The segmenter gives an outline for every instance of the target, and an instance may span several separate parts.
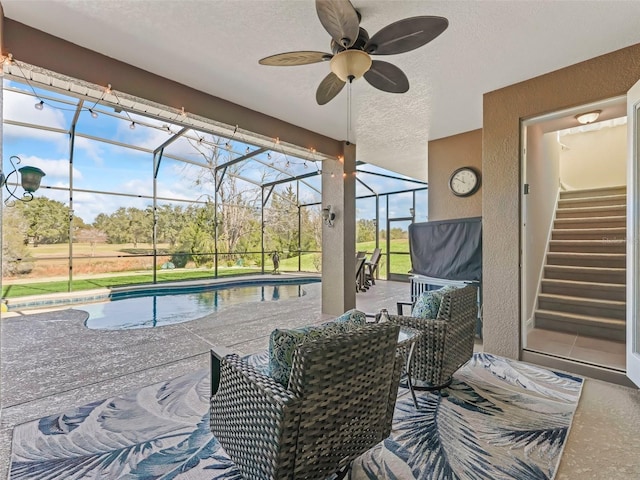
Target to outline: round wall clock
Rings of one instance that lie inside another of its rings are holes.
[[[457,196],[464,197],[474,194],[478,189],[480,185],[480,178],[478,173],[471,167],[460,167],[451,174],[449,181],[449,186],[453,194]]]

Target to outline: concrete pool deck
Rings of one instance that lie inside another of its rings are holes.
[[[117,395],[209,366],[209,351],[212,345],[224,345],[242,355],[266,349],[270,332],[276,327],[293,327],[320,323],[332,317],[321,313],[321,283],[312,283],[303,286],[307,293],[304,297],[233,305],[196,320],[157,328],[106,331],[86,329],[80,305],[69,308],[3,313],[0,325],[1,356],[0,403],[0,478],[7,477],[13,426],[94,401]],[[369,291],[356,294],[357,308],[369,313],[376,313],[381,307],[395,312],[395,302],[409,298],[409,283],[378,281]],[[297,274],[244,276],[243,280],[297,278]],[[223,278],[217,281],[223,282],[236,279]]]
[[[284,326],[292,327],[322,322],[331,317],[321,314],[321,283],[305,285],[308,294],[301,298],[236,305],[194,321],[152,329],[101,331],[87,329],[77,309],[30,317],[18,313],[4,314],[0,326],[1,357],[0,364],[0,480],[8,477],[12,433],[14,426],[75,407],[121,394],[209,366],[210,345],[224,345],[242,355],[266,349],[272,328]],[[638,437],[637,426],[640,416],[640,391],[587,378],[555,480],[601,480],[608,477],[623,480],[640,479],[640,459],[637,454]],[[409,283],[378,281],[370,290],[356,295],[357,308],[371,314],[383,307],[395,312],[395,302],[409,298]]]

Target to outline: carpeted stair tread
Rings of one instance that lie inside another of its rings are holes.
[[[571,190],[564,190],[560,191],[560,198],[596,198],[616,196],[626,196],[626,185],[621,185],[619,186],[611,186],[587,188]]]
[[[626,228],[626,216],[607,216],[603,217],[597,217],[557,218],[554,222],[554,228],[564,228],[565,226],[569,228],[576,226],[586,228],[590,228],[587,226],[593,226],[593,228],[601,228],[601,226],[613,228],[617,227],[619,228],[623,227]]]
[[[548,269],[562,271],[560,270],[569,271],[582,271],[596,273],[616,273],[625,272],[627,268],[605,267],[586,267],[576,266],[554,265],[546,265],[545,268]]]
[[[623,320],[609,318],[590,315],[585,315],[541,309],[536,309],[536,319],[542,316],[552,319],[561,321],[565,320],[592,325],[603,325],[610,328],[617,329],[626,329],[626,322]]]
[[[539,296],[539,300],[554,301],[568,303],[574,303],[591,307],[608,307],[614,309],[625,309],[626,305],[626,301],[621,301],[593,298],[587,298],[575,296],[547,293],[541,293]]]
[[[573,192],[564,191],[560,192],[560,201],[569,202],[573,200],[598,200],[602,199],[611,200],[615,200],[626,199],[627,193],[622,191],[618,192],[614,192],[612,191],[606,194],[597,194],[598,192],[591,190],[584,190],[580,191],[571,191]]]
[[[626,302],[622,301],[562,295],[543,293],[538,295],[538,308],[544,310],[581,315],[595,316],[603,318],[609,318],[624,321],[626,318]]]
[[[612,267],[621,268],[626,267],[626,253],[594,253],[572,252],[547,252],[547,265],[554,265],[578,266],[587,267]]]
[[[626,284],[603,283],[573,280],[551,279],[546,278],[541,281],[542,293],[562,295],[578,297],[586,297],[606,299],[611,300],[626,301]]]
[[[592,239],[582,240],[583,239],[569,240],[560,240],[556,239],[549,242],[549,252],[558,253],[562,252],[571,253],[622,253],[626,254],[626,240],[619,239],[602,241],[601,239],[596,240]]]
[[[617,227],[606,227],[584,228],[554,228],[552,231],[552,240],[571,240],[575,239],[592,240],[599,240],[606,239],[607,241],[620,240],[626,240],[626,226],[623,227],[619,226]]]
[[[619,195],[584,197],[561,197],[558,201],[558,208],[576,207],[585,206],[609,206],[613,205],[626,204],[626,194],[619,194]]]
[[[626,282],[626,268],[583,267],[559,265],[545,265],[544,270],[544,278],[585,281],[595,281],[605,283],[621,284]]]
[[[621,204],[619,205],[604,206],[602,205],[594,206],[566,207],[558,208],[556,218],[586,218],[610,216],[626,216],[626,204]]]

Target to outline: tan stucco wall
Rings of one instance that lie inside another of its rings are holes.
[[[356,307],[355,272],[356,258],[355,241],[355,188],[356,146],[352,144],[344,145],[345,154],[342,160],[324,160],[322,171],[322,208],[331,206],[336,216],[332,227],[323,222],[322,231],[322,313],[337,316],[351,309]]]
[[[565,135],[560,137],[560,142],[568,148],[561,150],[560,177],[562,182],[572,189],[593,188],[607,186],[617,186],[626,184],[627,134],[627,125],[612,126],[598,130]]]
[[[524,305],[523,322],[527,321],[532,316],[547,248],[548,240],[557,202],[559,186],[559,167],[560,147],[556,139],[556,133],[544,133],[539,125],[533,125],[527,128],[527,146],[526,181],[530,186],[530,192],[526,197],[526,203],[523,209],[526,220],[523,242],[526,259],[526,275],[523,279],[523,299]]]
[[[428,165],[429,193],[428,216],[429,220],[439,220],[482,216],[482,129],[468,132],[432,141],[428,145]],[[452,171],[464,166],[470,166],[480,173],[481,181],[480,189],[470,197],[458,197],[452,194],[449,188],[449,179]]]
[[[485,94],[483,100],[483,223],[484,351],[513,358],[519,358],[520,350],[520,278],[519,259],[520,237],[519,233],[520,185],[520,120],[624,94],[640,77],[640,43],[554,72]]]

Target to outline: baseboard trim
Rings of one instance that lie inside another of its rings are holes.
[[[522,361],[579,375],[631,388],[637,389],[638,388],[626,375],[624,371],[606,368],[592,364],[577,361],[553,355],[527,350],[522,350],[520,356]]]

